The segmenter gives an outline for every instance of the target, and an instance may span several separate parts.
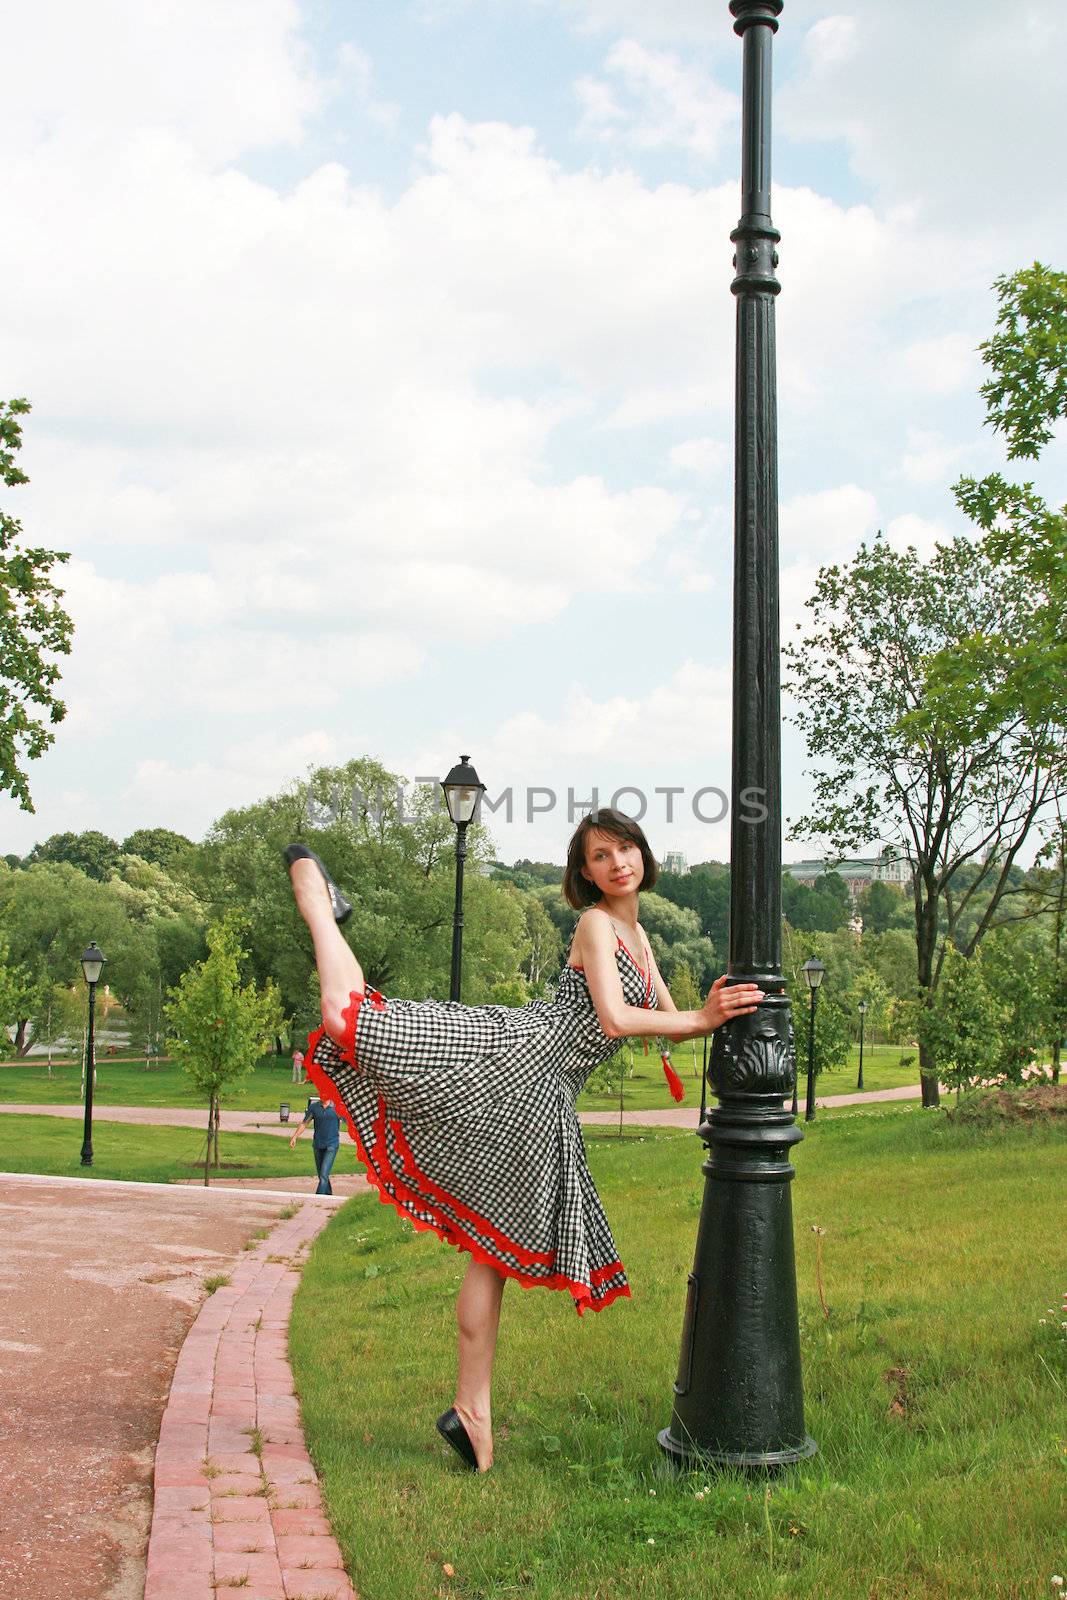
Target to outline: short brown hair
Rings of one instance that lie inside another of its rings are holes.
[[[580,910],[598,903],[602,894],[583,874],[587,839],[591,832],[600,832],[637,845],[641,853],[644,871],[640,889],[651,890],[657,881],[658,869],[645,835],[637,822],[611,807],[603,807],[589,813],[579,824],[570,841],[562,886],[564,897],[572,908]]]

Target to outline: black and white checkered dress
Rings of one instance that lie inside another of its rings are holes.
[[[418,1228],[433,1232],[524,1285],[570,1290],[578,1311],[601,1308],[630,1290],[587,1162],[574,1102],[591,1073],[621,1046],[600,1027],[583,971],[565,965],[554,998],[514,1008],[384,998],[372,990],[353,998],[343,1047],[320,1031],[309,1042],[307,1068],[323,1099],[337,1105],[381,1200],[393,1205]],[[625,999],[629,1005],[655,1007],[658,1000],[650,977],[620,941],[615,954]]]

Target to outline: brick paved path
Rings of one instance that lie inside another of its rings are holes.
[[[243,1282],[256,1260],[272,1275],[287,1270],[264,1259],[279,1252],[280,1215],[295,1197],[90,1179],[0,1174],[0,1213],[4,1242],[0,1265],[0,1595],[5,1600],[142,1600],[145,1578],[145,1554],[152,1509],[152,1470],[166,1398],[183,1342],[202,1304],[217,1318],[226,1304],[204,1299],[204,1280],[228,1276]],[[340,1203],[324,1198],[299,1202],[310,1227],[320,1226]],[[254,1229],[275,1229],[255,1251],[244,1251]]]
[[[246,1600],[353,1599],[353,1591],[323,1512],[318,1483],[305,1446],[286,1351],[286,1329],[305,1251],[328,1217],[327,1209],[306,1205],[241,1260],[228,1285],[205,1302],[182,1347],[161,1427],[155,1465],[155,1503],[148,1554],[145,1600],[215,1600],[232,1586]]]

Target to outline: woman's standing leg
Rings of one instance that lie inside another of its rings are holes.
[[[455,1408],[466,1428],[477,1457],[480,1471],[487,1471],[492,1465],[491,1383],[505,1278],[490,1266],[472,1261],[468,1265],[457,1303],[458,1345],[458,1371]]]
[[[323,1023],[329,1036],[337,1043],[343,1043],[345,1028],[342,1012],[349,1006],[351,994],[364,992],[365,982],[361,967],[335,922],[328,889],[316,864],[308,859],[300,859],[291,864],[290,875],[297,906],[311,934],[320,984]]]

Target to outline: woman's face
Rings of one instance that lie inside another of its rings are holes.
[[[644,873],[644,865],[640,848],[635,843],[598,830],[591,830],[586,839],[584,875],[604,897],[611,898],[635,892],[640,886]]]

